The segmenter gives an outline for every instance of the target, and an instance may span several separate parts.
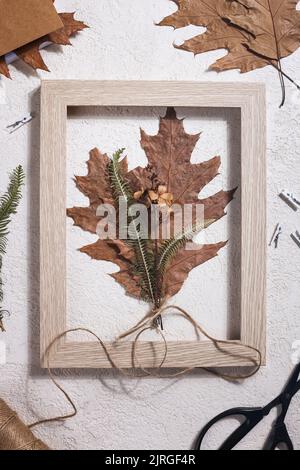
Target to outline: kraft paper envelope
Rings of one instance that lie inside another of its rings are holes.
[[[42,37],[47,34],[63,27],[63,23],[56,11],[52,0],[0,0],[0,56],[12,51],[34,40]]]

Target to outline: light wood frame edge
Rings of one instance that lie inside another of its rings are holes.
[[[242,212],[241,249],[242,253],[241,268],[241,342],[233,341],[231,346],[225,347],[232,355],[219,352],[210,342],[169,342],[167,359],[163,367],[198,367],[251,366],[258,355],[243,345],[249,345],[261,350],[263,366],[266,358],[266,163],[265,159],[266,139],[265,123],[266,119],[265,88],[262,84],[254,83],[147,82],[91,81],[55,80],[42,82],[41,93],[41,132],[40,259],[41,367],[46,367],[45,352],[51,341],[66,329],[66,260],[64,256],[66,235],[66,210],[65,193],[66,171],[66,127],[68,106],[125,106],[236,107],[241,109],[242,141],[241,175]],[[64,338],[59,340],[51,350],[50,367],[65,368],[110,368],[111,364],[98,344],[93,342],[69,342]],[[139,357],[144,367],[154,366],[153,360],[163,356],[163,343],[146,342],[139,345]],[[108,349],[119,366],[125,368],[132,367],[132,343],[128,341],[118,345],[109,344]]]

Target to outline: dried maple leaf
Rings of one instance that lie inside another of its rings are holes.
[[[279,61],[283,58],[288,56],[297,50],[300,44],[300,11],[296,10],[299,0],[241,0],[237,2],[246,8],[246,13],[242,14],[237,13],[228,15],[228,19],[241,28],[249,32],[251,35],[249,40],[245,45],[248,49],[268,59]]]
[[[49,42],[60,45],[70,45],[71,43],[69,38],[79,32],[88,27],[81,21],[75,19],[74,17],[75,13],[58,13],[64,25],[64,27],[17,49],[15,52],[18,57],[34,69],[40,69],[48,72],[49,70],[41,55],[40,48],[41,44]],[[10,73],[5,61],[4,57],[0,57],[0,74],[4,75],[8,78],[10,78]]]
[[[204,204],[204,219],[209,221],[209,225],[225,215],[225,208],[232,199],[235,191],[221,191],[205,199],[199,199],[199,194],[204,187],[218,175],[220,164],[220,157],[215,157],[208,161],[198,164],[191,164],[192,153],[201,134],[190,135],[185,132],[182,120],[178,119],[174,109],[170,108],[160,122],[158,134],[150,137],[141,129],[141,145],[145,152],[149,163],[146,168],[138,167],[128,172],[127,158],[120,160],[117,177],[117,183],[122,185],[119,180],[123,178],[125,193],[127,184],[133,195],[136,191],[157,194],[164,188],[163,194],[169,194],[180,207],[184,204]],[[151,258],[157,256],[158,264],[164,272],[159,289],[160,300],[171,296],[179,291],[191,270],[216,256],[219,250],[225,246],[226,242],[203,246],[197,249],[185,251],[184,246],[187,240],[183,237],[165,242],[151,242],[153,251]],[[95,149],[90,152],[87,176],[76,176],[75,180],[77,187],[89,200],[89,207],[74,207],[67,210],[67,215],[73,219],[75,225],[95,234],[100,219],[97,215],[97,207],[103,203],[114,203],[114,187],[110,172],[112,161],[108,156]],[[111,261],[119,267],[120,271],[110,275],[123,286],[128,294],[141,299],[143,287],[136,271],[136,250],[125,240],[101,240],[79,249],[93,259]]]
[[[265,61],[255,56],[250,52],[246,50],[243,44],[251,39],[251,35],[247,32],[230,24],[225,18],[234,13],[241,16],[247,12],[246,8],[236,2],[234,6],[227,0],[211,0],[208,2],[205,0],[170,0],[178,5],[178,10],[171,15],[163,19],[158,26],[171,26],[175,29],[181,28],[189,25],[202,26],[207,28],[206,32],[190,39],[186,41],[181,45],[175,45],[176,48],[184,50],[198,54],[211,51],[218,49],[227,49],[228,53],[225,57],[216,61],[210,68],[217,71],[227,70],[239,68],[242,73],[267,65]]]
[[[247,14],[242,15],[240,14],[229,15],[227,19],[235,25],[249,32],[250,36],[249,40],[243,44],[248,51],[266,61],[266,66],[271,64],[277,68],[280,74],[283,96],[281,106],[284,104],[285,96],[284,76],[290,79],[282,70],[281,59],[287,57],[298,49],[300,45],[300,11],[296,10],[299,0],[242,0],[237,2],[247,9]]]
[[[210,68],[219,72],[225,70],[238,69],[243,73],[270,65],[274,67],[279,71],[284,95],[284,76],[300,89],[296,83],[286,74],[281,69],[281,59],[293,53],[300,45],[300,12],[296,10],[297,0],[209,0],[170,0],[178,5],[178,11],[160,21],[159,26],[172,26],[176,29],[190,25],[203,26],[207,28],[206,32],[198,35],[186,41],[176,48],[192,52],[198,54],[219,49],[226,49],[228,54],[214,63]]]
[[[4,57],[0,57],[0,76],[1,74],[8,78],[10,78],[10,76],[9,69],[7,65]]]

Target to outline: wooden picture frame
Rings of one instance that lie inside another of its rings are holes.
[[[244,345],[249,345],[260,350],[265,365],[266,347],[266,166],[265,158],[266,138],[265,125],[266,119],[265,90],[263,84],[241,83],[223,83],[127,81],[106,81],[56,80],[42,82],[41,95],[41,165],[40,178],[41,182],[40,201],[40,300],[41,322],[41,365],[46,368],[45,352],[53,339],[67,329],[66,318],[66,259],[63,255],[66,251],[66,131],[68,106],[139,106],[212,107],[241,108],[241,218],[241,322],[240,341],[234,341],[225,349],[233,354],[225,354],[208,341],[180,341],[168,342],[168,351],[164,368],[253,366],[253,360],[258,360],[258,355]],[[97,342],[79,342],[69,341],[64,337],[57,342],[50,355],[50,366],[57,368],[112,368],[111,364]],[[110,343],[106,347],[120,368],[132,368],[132,342],[124,341],[118,344]],[[140,365],[153,368],[153,357],[161,358],[164,353],[164,342],[140,342],[138,348]]]

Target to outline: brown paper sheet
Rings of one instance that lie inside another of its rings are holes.
[[[56,11],[52,0],[0,0],[0,56],[12,51],[26,44],[47,34],[63,27],[63,24]]]

